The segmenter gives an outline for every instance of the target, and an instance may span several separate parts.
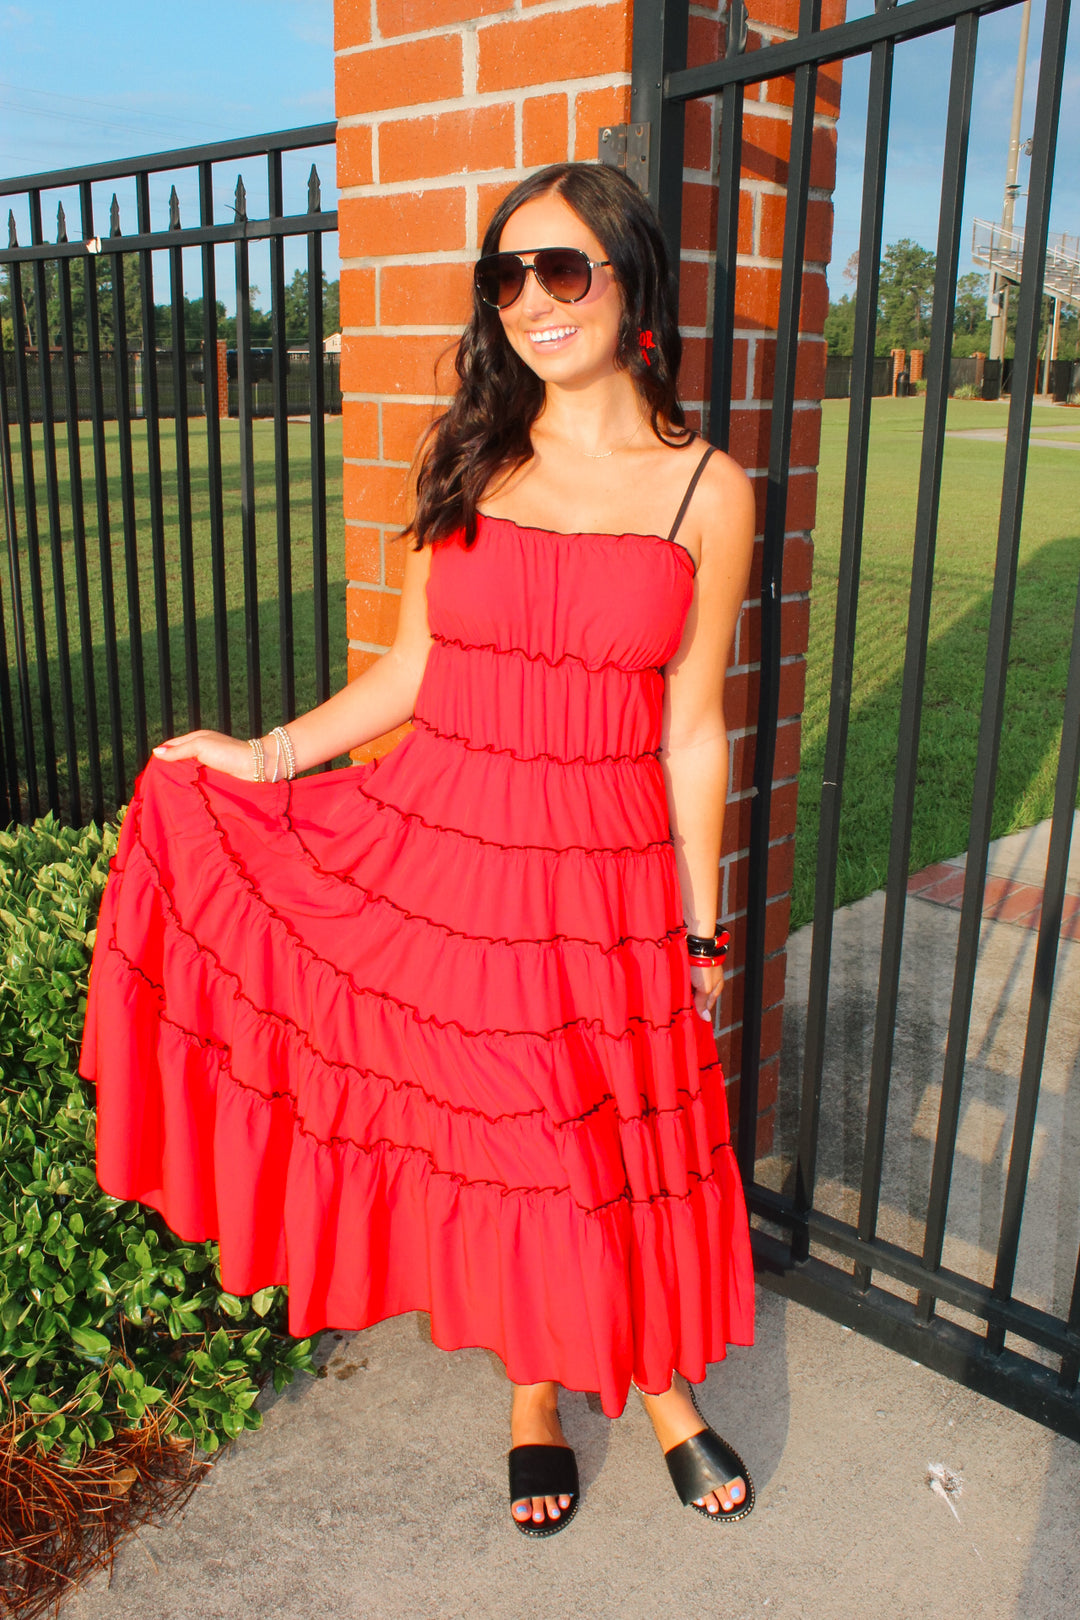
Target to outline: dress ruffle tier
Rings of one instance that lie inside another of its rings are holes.
[[[679,888],[658,755],[664,663],[678,646],[692,591],[692,560],[678,545],[646,536],[559,535],[485,518],[473,549],[452,540],[436,548],[427,592],[433,641],[411,733],[383,760],[278,784],[248,784],[192,762],[150,763],[138,779],[100,909],[80,1070],[98,1085],[98,1180],[108,1193],[154,1206],[183,1238],[219,1240],[223,1286],[239,1294],[287,1283],[291,1332],[361,1327],[408,1310],[428,1310],[436,1343],[494,1349],[516,1383],[552,1378],[573,1389],[597,1390],[610,1416],[622,1410],[631,1376],[644,1388],[665,1389],[674,1369],[697,1381],[729,1344],[752,1341],[752,1272],[746,1218],[711,1029],[693,1013]]]

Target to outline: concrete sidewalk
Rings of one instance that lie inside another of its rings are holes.
[[[783,1620],[907,1620],[938,1614],[964,1620],[1074,1620],[1080,1610],[1080,1447],[762,1288],[758,1299],[758,1343],[710,1369],[702,1409],[747,1459],[759,1492],[756,1512],[742,1524],[715,1526],[679,1506],[637,1398],[614,1424],[584,1395],[563,1398],[564,1423],[582,1468],[583,1506],[563,1535],[533,1543],[510,1524],[505,1482],[508,1388],[496,1359],[478,1349],[447,1356],[430,1345],[423,1318],[405,1317],[359,1334],[326,1334],[321,1347],[325,1373],[266,1400],[265,1427],[228,1448],[178,1519],[140,1532],[119,1555],[111,1586],[101,1574],[65,1605],[64,1620],[439,1620],[705,1620],[763,1616]],[[991,1270],[1036,936],[1030,925],[985,921],[945,1262],[980,1277]],[[948,903],[911,899],[884,1183],[882,1233],[910,1243],[919,1237],[959,914]],[[1080,1226],[1080,943],[1063,942],[1018,1283],[1022,1296],[1056,1310],[1066,1309]],[[850,1218],[857,1181],[882,908],[879,894],[838,912],[822,1137],[823,1205]],[[792,939],[784,1089],[797,1077],[811,931]],[[1030,834],[1027,847],[996,847],[994,871],[1028,882],[1037,870]],[[964,1476],[955,1511],[927,1485],[927,1464],[941,1463]]]

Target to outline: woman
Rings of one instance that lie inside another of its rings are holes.
[[[681,1499],[719,1523],[751,1511],[753,1488],[739,1457],[704,1425],[682,1383],[752,1336],[752,1275],[746,1222],[710,1022],[723,980],[716,905],[728,755],[721,688],[753,551],[753,499],[745,474],[687,429],[674,390],[680,347],[661,237],[647,203],[622,175],[574,163],[545,169],[519,185],[494,214],[477,268],[474,310],[458,351],[459,391],[423,447],[397,633],[389,653],[329,701],[260,740],[199,730],[161,743],[137,784],[99,920],[81,1068],[99,1087],[98,1176],[107,1192],[153,1204],[185,1239],[218,1238],[223,1286],[238,1293],[287,1282],[291,1332],[361,1327],[406,1310],[428,1310],[436,1344],[493,1348],[513,1380],[510,1467],[513,1522],[526,1534],[554,1534],[578,1508],[578,1473],[558,1419],[558,1387],[597,1390],[610,1417],[638,1386]],[[381,761],[294,781],[301,772],[412,719],[413,730]]]

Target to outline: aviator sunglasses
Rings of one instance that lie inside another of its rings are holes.
[[[533,271],[540,286],[551,298],[561,303],[576,303],[590,291],[593,269],[610,265],[612,261],[591,261],[582,250],[571,248],[547,248],[521,251],[532,254],[532,264],[526,264],[519,253],[501,252],[481,257],[474,267],[474,283],[479,297],[490,306],[503,310],[513,304],[523,291],[529,270]]]

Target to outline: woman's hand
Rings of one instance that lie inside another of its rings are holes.
[[[707,964],[691,962],[690,973],[694,999],[695,1010],[702,1019],[711,1021],[713,1011],[722,991],[724,974],[722,961],[718,960]]]
[[[206,729],[200,729],[165,740],[152,750],[155,756],[166,763],[184,759],[194,759],[202,764],[243,780],[254,781],[256,777],[254,753],[246,741]],[[273,747],[272,742],[267,760],[268,774],[272,771]]]

